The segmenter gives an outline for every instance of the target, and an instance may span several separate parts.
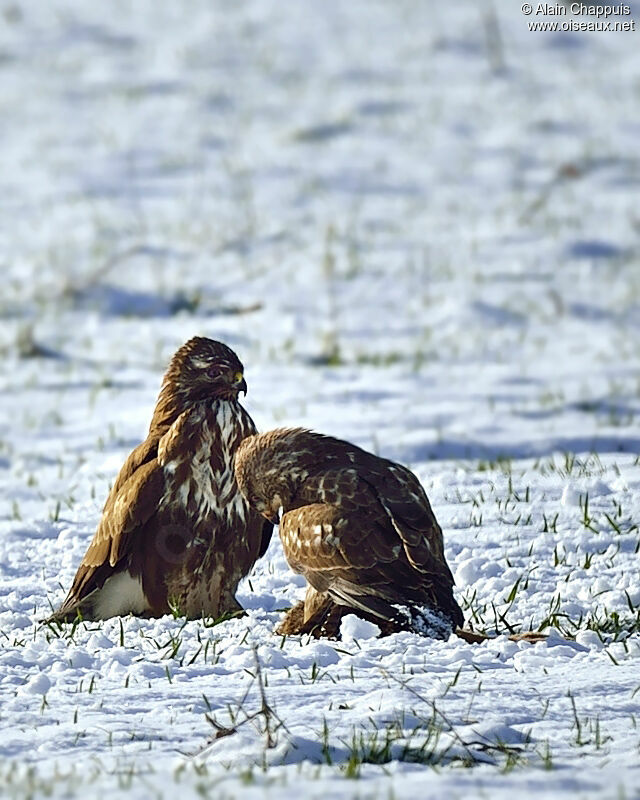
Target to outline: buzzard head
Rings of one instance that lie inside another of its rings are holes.
[[[245,437],[235,454],[235,473],[238,486],[250,505],[266,518],[274,524],[278,524],[280,508],[285,512],[290,508],[298,487],[308,474],[306,470],[295,466],[297,455],[295,441],[301,429],[279,429],[266,433]]]
[[[203,337],[193,337],[182,346],[174,355],[165,376],[164,383],[185,408],[199,401],[218,398],[232,400],[237,399],[240,392],[246,393],[247,385],[244,376],[244,367],[233,350],[221,342]]]

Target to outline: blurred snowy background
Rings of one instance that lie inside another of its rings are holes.
[[[221,626],[220,663],[196,655],[203,627],[189,622],[176,649],[142,644],[175,635],[176,621],[112,623],[52,642],[33,622],[63,595],[96,524],[106,492],[128,450],[143,438],[167,360],[194,333],[222,339],[236,349],[247,369],[247,406],[261,429],[297,423],[350,439],[413,467],[423,479],[439,517],[466,614],[488,629],[496,622],[492,601],[514,626],[559,629],[579,639],[570,646],[495,644],[483,647],[392,638],[355,658],[326,644],[280,644],[270,636],[281,609],[302,592],[282,559],[277,540],[242,594],[282,717],[319,731],[325,718],[341,742],[355,724],[367,727],[380,664],[397,673],[429,656],[422,688],[472,740],[470,695],[491,741],[514,745],[497,767],[429,774],[434,797],[483,789],[498,797],[524,791],[629,793],[636,780],[640,585],[638,577],[640,354],[640,50],[636,33],[530,33],[519,3],[458,0],[454,3],[399,0],[210,2],[28,0],[0,3],[0,621],[0,682],[5,698],[2,776],[19,792],[65,789],[48,775],[71,768],[78,756],[102,760],[93,778],[102,792],[119,785],[112,776],[147,769],[141,748],[168,755],[207,740],[206,709],[242,695],[252,661],[241,621]],[[313,665],[363,681],[334,703],[327,683],[305,690],[306,718],[291,688]],[[426,793],[424,772],[392,758],[395,778],[372,772],[367,792]],[[336,778],[347,756],[334,741],[334,767],[307,785],[307,795],[362,791]],[[248,786],[234,766],[225,785],[231,795],[268,789]],[[520,747],[528,769],[498,773]],[[301,777],[280,766],[279,798]],[[301,746],[299,760],[327,760],[326,749]],[[387,704],[398,709],[406,701],[386,683]],[[582,695],[576,718],[566,695],[567,687]],[[433,673],[451,682],[460,668],[457,690],[444,691]],[[564,766],[565,782],[533,761]],[[185,686],[172,706],[173,678]],[[154,791],[163,791],[164,761]],[[335,717],[341,702],[355,711]],[[122,713],[104,714],[99,702]]]
[[[637,368],[640,313],[638,107],[640,59],[634,35],[530,34],[520,10],[511,4],[390,2],[350,3],[266,2],[165,4],[115,1],[107,6],[68,2],[4,4],[1,44],[2,250],[2,345],[8,357],[55,353],[68,357],[71,371],[82,361],[115,380],[127,367],[161,369],[176,346],[196,329],[231,341],[246,358],[249,375],[277,370],[287,386],[290,364],[389,365],[428,376],[432,362],[477,392],[469,364],[484,363],[483,379],[503,365],[561,399],[590,401],[625,391]]]

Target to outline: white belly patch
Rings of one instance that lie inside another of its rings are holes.
[[[141,614],[149,610],[149,605],[144,594],[140,577],[134,578],[126,571],[122,571],[108,578],[101,589],[97,592],[94,604],[94,615],[98,618],[105,619],[115,616],[123,616],[130,613]]]

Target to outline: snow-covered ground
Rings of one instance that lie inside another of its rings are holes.
[[[235,3],[80,2],[5,2],[0,30],[0,259],[2,266],[0,308],[0,794],[29,795],[236,797],[639,797],[640,773],[640,157],[638,33],[530,34],[519,3],[487,2],[252,0]],[[431,641],[403,633],[379,641],[352,619],[342,643],[276,637],[273,628],[304,588],[285,563],[277,536],[239,595],[248,616],[214,626],[172,618],[111,620],[56,632],[36,624],[62,598],[96,525],[108,487],[128,452],[144,435],[168,357],[196,332],[225,340],[246,364],[249,409],[261,429],[296,423],[346,438],[411,466],[423,481],[441,524],[464,615],[481,631],[541,628],[551,636],[543,643]],[[271,718],[261,714],[259,666]],[[207,715],[230,734],[219,739]]]

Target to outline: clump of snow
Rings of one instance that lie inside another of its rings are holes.
[[[604,645],[600,636],[593,630],[579,630],[576,635],[576,642],[591,649],[598,650],[602,650]]]
[[[563,506],[567,506],[578,507],[584,502],[584,493],[579,490],[571,483],[567,483],[564,487],[560,501]]]
[[[364,640],[376,638],[380,635],[381,631],[380,627],[374,623],[360,618],[354,614],[348,614],[342,618],[340,626],[340,632],[342,641]]]
[[[52,683],[48,676],[41,672],[31,677],[24,687],[25,692],[44,695],[50,690]]]

